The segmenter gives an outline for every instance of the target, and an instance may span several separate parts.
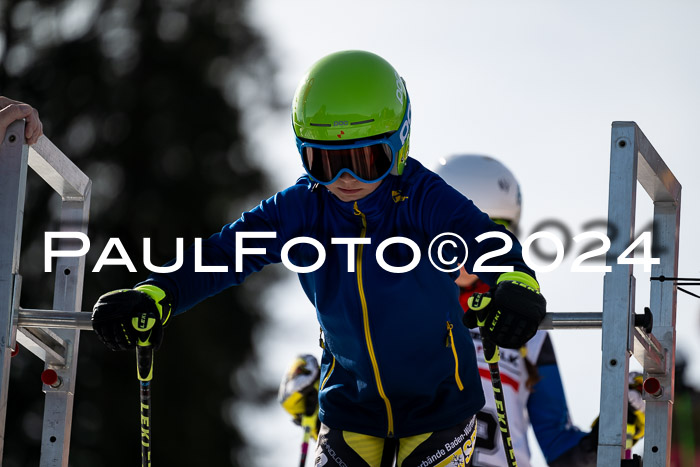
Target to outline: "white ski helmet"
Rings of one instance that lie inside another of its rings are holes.
[[[498,160],[485,155],[457,155],[446,158],[441,158],[435,172],[443,178],[448,184],[473,201],[476,206],[495,220],[506,220],[509,224],[509,230],[516,232],[521,213],[521,196],[519,184],[510,170]]]

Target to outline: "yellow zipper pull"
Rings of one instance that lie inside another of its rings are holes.
[[[446,341],[446,347],[449,347],[451,345],[454,358],[455,362],[455,379],[461,392],[464,388],[459,375],[459,368],[457,352],[454,343],[454,339],[452,331],[453,327],[452,323],[447,320],[447,326],[449,342]]]

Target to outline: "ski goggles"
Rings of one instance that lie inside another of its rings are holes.
[[[314,180],[323,185],[333,184],[343,173],[348,173],[357,179],[365,183],[372,183],[382,180],[390,173],[408,136],[410,121],[410,110],[408,109],[398,130],[386,136],[379,138],[356,140],[347,144],[324,144],[317,142],[304,141],[297,137],[296,140],[305,170]]]

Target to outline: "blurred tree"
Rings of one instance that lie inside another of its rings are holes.
[[[687,383],[687,359],[683,353],[677,351],[676,358],[673,414],[672,423],[671,454],[670,467],[697,467],[700,463],[700,390]]]
[[[117,288],[130,287],[148,275],[142,261],[143,237],[152,238],[152,264],[161,264],[175,255],[175,239],[182,236],[187,244],[213,233],[267,193],[264,175],[252,159],[246,134],[252,119],[277,105],[271,79],[274,69],[260,34],[248,23],[245,0],[25,0],[0,3],[0,93],[33,104],[41,113],[45,134],[93,180],[89,235],[92,247],[88,255],[82,309],[89,309],[101,293]],[[154,459],[157,465],[180,466],[211,465],[240,465],[241,429],[231,418],[230,404],[240,396],[240,378],[233,377],[238,368],[253,357],[252,329],[262,321],[256,298],[270,274],[211,298],[169,325],[162,349],[156,354],[153,399]],[[136,465],[140,458],[138,391],[133,354],[107,352],[92,333],[83,332],[81,338],[70,457],[71,467]],[[39,379],[42,363],[26,351],[13,359],[4,466],[38,466],[43,400]],[[55,197],[36,175],[29,173],[21,265],[23,284],[22,307],[51,308],[53,276],[43,272],[43,234],[56,228]],[[139,272],[130,274],[124,266],[107,266],[98,273],[91,272],[109,237],[119,237]],[[256,381],[245,380],[246,393],[256,393]]]

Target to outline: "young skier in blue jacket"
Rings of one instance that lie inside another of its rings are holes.
[[[485,403],[469,329],[461,324],[463,313],[455,280],[459,268],[454,260],[456,240],[431,249],[448,235],[459,235],[468,248],[465,270],[472,272],[476,261],[484,254],[502,248],[503,240],[492,237],[476,241],[481,234],[494,231],[510,236],[514,247],[484,263],[502,270],[479,271],[479,277],[492,287],[481,299],[487,311],[483,325],[484,337],[505,348],[519,348],[533,336],[545,314],[545,302],[531,269],[524,263],[518,240],[433,173],[408,156],[411,107],[403,80],[390,64],[376,54],[360,51],[343,51],[326,56],[314,64],[301,81],[294,97],[292,116],[298,149],[307,174],[292,186],[272,196],[217,233],[186,251],[181,266],[169,273],[154,273],[133,289],[117,290],[101,296],[93,310],[93,327],[102,341],[111,349],[128,349],[146,341],[157,347],[169,319],[270,264],[282,262],[295,271],[308,298],[315,306],[324,337],[319,400],[321,427],[315,465],[379,466],[384,465],[417,466],[468,465],[474,448],[476,414]]]

